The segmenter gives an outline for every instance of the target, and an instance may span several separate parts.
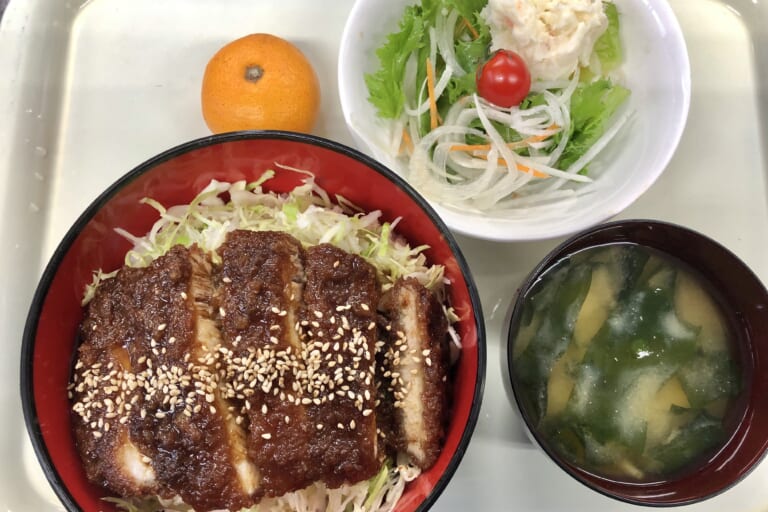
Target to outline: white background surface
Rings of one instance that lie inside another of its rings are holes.
[[[83,7],[76,0],[12,0],[0,23],[0,241],[0,340],[4,349],[0,362],[0,411],[0,511],[53,511],[61,508],[40,471],[24,429],[18,389],[19,346],[27,309],[43,266],[69,225],[100,191],[138,163],[178,143],[208,134],[199,110],[199,85],[206,60],[224,43],[251,32],[270,32],[294,41],[314,63],[320,77],[323,99],[317,134],[349,143],[336,94],[336,56],[341,29],[353,1],[181,0],[92,0]],[[665,219],[700,230],[734,250],[768,283],[768,205],[763,145],[767,137],[759,124],[768,122],[765,57],[767,10],[762,0],[671,0],[687,40],[692,70],[692,99],[688,125],[678,150],[667,171],[645,195],[620,216]],[[479,423],[465,458],[434,511],[623,511],[640,510],[593,493],[567,476],[526,439],[518,415],[506,392],[502,356],[504,318],[518,283],[558,240],[507,245],[458,237],[473,270],[483,302],[488,333],[488,361],[485,397]],[[768,461],[728,492],[683,511],[768,511]]]

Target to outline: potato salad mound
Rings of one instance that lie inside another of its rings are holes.
[[[580,66],[588,67],[595,42],[609,26],[602,0],[490,0],[482,13],[490,28],[492,40],[492,50],[504,49],[514,51],[521,55],[526,62],[533,80],[560,80],[568,77]]]

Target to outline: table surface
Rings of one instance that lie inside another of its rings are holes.
[[[336,57],[341,30],[353,0],[331,2],[235,0],[221,1],[149,0],[0,0],[0,193],[0,237],[7,245],[0,253],[0,328],[7,352],[0,362],[0,406],[6,415],[0,433],[0,473],[0,511],[59,511],[61,507],[41,473],[25,432],[18,393],[19,346],[26,312],[42,268],[63,234],[95,196],[126,171],[160,151],[208,133],[199,113],[198,97],[200,74],[208,57],[225,42],[243,34],[260,31],[276,33],[295,41],[316,65],[324,94],[317,134],[351,144],[336,94]],[[679,223],[701,231],[731,248],[768,283],[768,187],[766,183],[766,120],[768,116],[768,7],[764,0],[669,0],[684,31],[691,61],[692,97],[688,125],[669,168],[646,194],[621,214],[620,218],[655,218]],[[559,240],[509,244],[494,243],[457,236],[481,293],[488,336],[488,371],[480,419],[465,459],[433,510],[460,511],[473,509],[535,511],[617,511],[637,509],[593,493],[566,475],[529,441],[507,389],[503,358],[504,324],[513,294],[521,280]],[[710,500],[684,508],[694,511],[768,511],[768,463],[764,462],[737,486]]]

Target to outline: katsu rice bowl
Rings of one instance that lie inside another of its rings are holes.
[[[284,132],[240,132],[197,140],[162,153],[125,175],[93,202],[69,230],[47,266],[30,309],[22,347],[22,398],[28,430],[44,472],[68,510],[341,510],[427,510],[444,489],[466,450],[479,410],[485,371],[484,333],[479,299],[465,262],[450,233],[423,200],[390,171],[353,150],[321,138]]]

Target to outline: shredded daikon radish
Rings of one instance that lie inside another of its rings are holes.
[[[476,96],[463,98],[451,106],[445,118],[445,123],[419,140],[409,161],[409,176],[414,186],[431,199],[459,208],[487,212],[492,210],[529,209],[535,205],[563,201],[569,197],[579,197],[570,190],[579,184],[591,183],[593,179],[579,173],[613,138],[629,118],[629,114],[623,113],[587,152],[565,171],[554,167],[567,144],[570,127],[569,101],[579,79],[575,75],[565,88],[555,92],[543,91],[545,104],[524,110],[514,107],[505,109],[488,103]],[[502,123],[528,139],[515,144],[527,147],[530,155],[526,157],[511,149],[493,123]],[[490,145],[491,150],[453,151],[451,147],[464,143],[467,135],[472,135]],[[412,133],[419,137],[415,122],[411,122]],[[557,144],[549,151],[555,143],[552,136],[555,132],[560,134]],[[482,130],[470,126],[478,121],[482,125]],[[539,178],[539,173],[549,176],[553,179]],[[535,137],[546,137],[541,141]]]
[[[567,143],[570,118],[567,101],[575,88],[578,77],[574,76],[573,80],[557,94],[545,90],[544,96],[546,103],[524,111],[517,108],[501,108],[484,101],[476,96],[463,98],[455,103],[448,111],[443,125],[431,131],[417,142],[409,161],[409,178],[415,187],[431,199],[458,207],[482,211],[520,207],[560,200],[573,194],[551,194],[563,188],[593,182],[592,178],[578,173],[610,140],[626,121],[625,115],[581,158],[567,172],[553,167]],[[533,141],[516,143],[528,147],[531,156],[524,156],[511,149],[493,122],[503,123]],[[468,134],[486,141],[491,150],[453,151],[454,146],[463,145]],[[549,155],[540,151],[554,145],[551,135],[560,132],[559,142]],[[479,121],[483,129],[471,128],[471,124]],[[550,176],[553,181],[536,176]],[[547,137],[539,141],[535,137]]]
[[[446,88],[453,74],[454,70],[450,65],[446,65],[445,69],[438,80],[435,85],[435,96],[440,97]],[[429,101],[428,99],[419,104],[417,108],[413,109],[406,106],[404,111],[410,116],[418,116],[429,111]],[[426,78],[421,86],[426,88]]]
[[[446,66],[452,68],[457,76],[463,76],[465,72],[456,58],[454,50],[454,33],[458,17],[458,13],[455,9],[451,9],[446,16],[437,16],[436,21],[435,33],[437,38],[436,42],[440,55],[446,64]]]

